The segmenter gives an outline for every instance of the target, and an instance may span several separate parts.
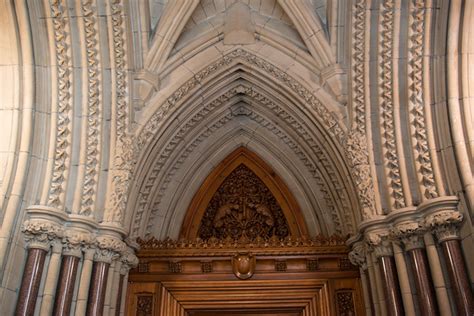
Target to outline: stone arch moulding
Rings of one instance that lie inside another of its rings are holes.
[[[273,195],[281,208],[289,226],[290,234],[293,237],[308,236],[307,227],[298,204],[289,189],[280,177],[273,171],[271,167],[256,154],[244,147],[239,147],[229,155],[217,166],[213,170],[204,181],[192,200],[189,206],[181,228],[180,238],[192,240],[198,237],[198,230],[207,207],[214,194],[225,180],[229,174],[242,164],[249,168],[267,187]]]

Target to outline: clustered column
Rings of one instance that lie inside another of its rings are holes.
[[[72,313],[76,315],[102,315],[104,311],[104,299],[107,288],[107,280],[109,267],[113,260],[118,260],[114,263],[118,270],[112,275],[113,279],[109,286],[110,296],[108,302],[109,312],[119,316],[121,309],[121,299],[123,294],[125,278],[130,268],[136,265],[138,261],[132,249],[126,246],[119,236],[95,236],[87,231],[76,230],[69,227],[65,230],[61,223],[42,220],[30,220],[25,222],[22,229],[26,239],[28,252],[16,309],[15,315],[33,315],[36,310],[45,315],[68,315]],[[43,293],[39,292],[43,273],[46,273]],[[45,267],[45,260],[53,245],[53,249],[49,262],[49,266]],[[44,295],[45,300],[41,302],[36,299],[40,294]],[[77,302],[75,310],[71,309],[73,300]],[[77,287],[77,298],[73,295],[76,287]]]
[[[474,315],[474,300],[460,242],[459,230],[462,222],[462,214],[453,209],[441,210],[437,209],[416,218],[404,218],[400,216],[392,220],[378,220],[362,228],[364,232],[364,240],[360,241],[361,237],[355,240],[350,257],[353,264],[360,265],[363,284],[370,284],[375,294],[364,290],[365,302],[371,309],[367,314],[377,314],[381,312],[378,308],[386,311],[388,315],[397,315],[414,314],[416,309],[420,315],[440,315],[439,307],[443,307],[443,314],[449,315],[450,309],[442,305],[449,304],[457,311],[450,314],[455,315]],[[433,281],[434,277],[443,287],[447,282],[443,279],[448,278],[452,288],[454,300],[450,301],[444,291],[444,296],[436,292]],[[430,233],[435,235],[442,251],[431,253],[428,261],[424,238],[431,238]],[[366,274],[362,267],[367,267],[367,262],[363,260],[364,256],[372,259],[371,254],[375,257],[378,268],[374,266],[375,270],[370,274]],[[429,267],[439,261],[438,255],[444,258],[446,265],[446,270],[443,276],[439,275],[440,267]],[[411,288],[408,275],[412,278],[417,294],[415,302],[411,298],[411,294],[415,290]],[[396,261],[394,257],[394,248],[398,251]],[[381,283],[382,287],[374,288],[374,284]],[[380,295],[381,288],[383,288],[383,296]],[[400,290],[404,293],[403,300]],[[404,255],[409,259],[404,261]],[[384,304],[379,303],[384,299]]]

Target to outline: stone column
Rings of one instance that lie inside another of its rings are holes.
[[[366,259],[366,252],[364,244],[361,242],[357,242],[352,248],[353,249],[349,254],[349,259],[353,265],[359,266],[360,270],[361,279],[365,309],[366,310],[365,315],[374,315],[374,309],[372,297],[370,289],[370,283],[367,264]]]
[[[99,236],[97,239],[97,245],[92,271],[87,307],[86,311],[86,315],[103,315],[105,297],[108,275],[110,265],[113,259],[117,257],[119,253],[123,252],[125,245],[122,241],[115,237],[107,236]]]
[[[121,311],[122,303],[122,299],[123,295],[126,290],[126,284],[124,284],[127,275],[130,269],[138,265],[138,258],[134,254],[134,252],[129,246],[122,256],[121,259],[119,272],[117,289],[111,302],[111,315],[120,315]],[[112,306],[114,306],[114,311],[112,310]]]
[[[386,300],[387,314],[395,316],[404,314],[404,312],[399,283],[392,245],[388,238],[389,231],[387,230],[384,232],[375,232],[367,234],[367,240],[371,246],[378,261],[383,282],[383,290]]]
[[[418,295],[418,301],[421,315],[439,315],[437,303],[433,283],[431,278],[430,271],[423,240],[424,229],[418,222],[406,222],[396,226],[394,230],[395,234],[400,238],[410,259],[410,264],[412,268],[414,280]]]
[[[40,310],[40,315],[51,315],[53,307],[54,300],[54,296],[56,291],[57,282],[59,274],[61,259],[61,255],[63,246],[61,240],[53,241],[52,248],[52,252],[50,260],[44,287],[43,293],[43,297]]]
[[[84,257],[80,279],[79,288],[77,296],[77,301],[76,306],[75,315],[81,316],[86,314],[87,300],[88,296],[92,270],[93,260],[95,252],[95,248],[88,248],[84,250]]]
[[[435,234],[442,249],[452,287],[458,315],[474,315],[474,297],[470,286],[469,279],[460,243],[459,229],[463,219],[462,214],[455,210],[444,210],[428,215],[425,221],[426,226],[430,228]]]
[[[33,315],[34,312],[43,271],[45,258],[50,248],[51,241],[62,236],[62,230],[59,225],[43,220],[28,220],[23,225],[22,230],[25,235],[25,239],[28,245],[28,252],[17,303],[15,313],[15,315]]]
[[[79,263],[82,257],[82,245],[89,243],[91,238],[89,232],[80,232],[72,230],[68,230],[64,239],[64,247],[60,275],[57,288],[53,315],[66,315],[70,314],[71,304],[72,302]]]

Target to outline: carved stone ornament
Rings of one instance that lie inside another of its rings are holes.
[[[97,248],[95,253],[94,260],[108,263],[111,263],[113,259],[117,258],[125,249],[126,245],[122,241],[117,238],[109,236],[98,236],[96,243]]]
[[[134,268],[138,266],[139,262],[138,258],[136,256],[131,248],[127,248],[125,251],[122,255],[120,259],[122,263],[121,267],[120,272],[122,275],[126,275],[131,268]]]
[[[23,223],[21,230],[24,233],[25,237],[24,237],[27,243],[29,248],[35,248],[42,249],[48,251],[50,247],[50,243],[54,240],[58,238],[62,238],[64,233],[62,226],[55,223],[44,220],[28,220]]]
[[[235,255],[232,259],[232,264],[233,272],[237,278],[244,280],[252,277],[254,273],[256,265],[256,257],[249,253],[245,253],[243,254],[239,254]]]
[[[348,257],[352,264],[360,267],[364,270],[367,270],[366,253],[366,248],[364,244],[362,243],[357,243],[353,246],[353,250],[350,252]]]
[[[270,239],[273,235],[283,239],[289,235],[289,228],[286,219],[280,206],[271,192],[252,170],[242,164],[230,173],[215,193],[210,202],[202,219],[198,234],[201,239],[206,240],[213,238],[217,238],[218,240],[233,239],[255,240],[257,238]]]
[[[382,232],[370,232],[366,234],[366,240],[373,250],[376,257],[389,256],[393,256],[393,252],[392,243],[389,237],[389,230]]]
[[[83,232],[72,230],[65,230],[63,241],[62,239],[63,245],[63,254],[66,255],[74,256],[78,257],[82,257],[82,253],[83,247],[94,244],[95,238],[93,234],[89,232]]]
[[[406,222],[400,224],[396,226],[393,230],[394,235],[398,237],[402,241],[405,246],[405,250],[407,251],[419,248],[424,248],[423,234],[425,233],[424,227],[418,222]]]
[[[429,215],[425,218],[425,227],[431,229],[435,233],[437,238],[439,242],[441,242],[453,239],[460,239],[459,230],[463,220],[463,215],[459,211],[453,210],[445,210]]]

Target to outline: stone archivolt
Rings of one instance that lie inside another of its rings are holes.
[[[142,1],[51,0],[3,4],[0,15],[15,51],[0,55],[15,89],[5,100],[8,126],[12,127],[8,154],[0,156],[1,177],[0,272],[1,289],[18,276],[8,276],[17,265],[20,243],[16,234],[22,230],[30,248],[48,252],[52,243],[62,242],[64,253],[80,257],[86,248],[97,253],[96,261],[126,266],[134,265],[133,250],[127,249],[122,239],[150,234],[154,228],[175,225],[179,216],[167,211],[161,214],[163,196],[175,187],[169,185],[186,178],[185,173],[205,170],[188,168],[201,150],[209,160],[214,135],[239,120],[256,129],[236,129],[226,135],[249,141],[249,148],[264,148],[269,159],[288,150],[289,154],[274,164],[291,177],[304,172],[300,187],[292,187],[303,199],[311,195],[312,210],[329,232],[361,234],[352,239],[369,245],[355,249],[350,259],[371,272],[370,253],[384,257],[392,254],[385,244],[392,242],[396,258],[399,244],[405,250],[433,247],[424,243],[432,232],[440,243],[454,245],[460,237],[469,246],[470,214],[473,197],[469,119],[469,71],[460,66],[469,62],[470,47],[461,28],[469,29],[472,6],[471,1],[449,2],[449,6],[437,1],[416,0],[352,1],[350,7],[331,0],[327,28],[317,21],[311,2],[278,0],[270,13],[263,8],[246,10],[257,16],[268,16],[268,23],[259,23],[246,34],[252,37],[248,44],[230,45],[224,42],[227,27],[217,27],[200,37],[186,39],[191,16],[205,22],[208,13],[199,1],[171,1],[156,30],[148,29],[148,17]],[[51,208],[42,214],[25,210],[30,205]],[[14,299],[15,291],[1,291],[0,301]],[[228,4],[217,10],[218,1],[213,2],[215,14],[225,16]],[[452,202],[457,195],[462,203],[438,207],[435,203]],[[437,249],[429,248],[430,261],[437,263]],[[273,136],[284,147],[273,150]],[[163,226],[149,226],[164,215]],[[144,97],[130,84],[133,78]],[[170,133],[169,126],[177,126],[178,133]],[[282,40],[291,33],[295,40]],[[141,101],[134,109],[131,100]],[[15,224],[26,219],[22,228]],[[406,16],[407,25],[399,26]],[[345,91],[350,91],[347,105]],[[404,264],[399,255],[397,265]],[[52,216],[50,210],[62,215]],[[351,74],[346,82],[346,70]]]

